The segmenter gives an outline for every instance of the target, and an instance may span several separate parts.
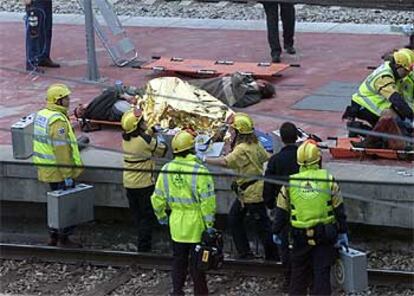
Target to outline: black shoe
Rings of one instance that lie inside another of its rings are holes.
[[[281,61],[280,55],[276,55],[272,56],[272,63],[280,63]]]
[[[285,46],[285,49],[286,53],[290,54],[291,55],[297,54],[296,53],[296,51],[294,47],[292,46]]]
[[[237,259],[246,260],[250,260],[261,259],[261,257],[259,256],[254,255],[253,253],[249,252],[250,253],[241,254],[237,256]]]
[[[52,68],[59,68],[60,66],[60,64],[54,62],[49,58],[44,59],[42,62],[40,62],[38,66]]]
[[[30,65],[26,66],[26,70],[27,72],[36,73],[40,73],[40,74],[44,73],[44,70],[43,70],[39,68],[34,66],[28,66]]]

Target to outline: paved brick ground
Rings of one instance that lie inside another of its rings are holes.
[[[291,68],[284,72],[283,77],[274,80],[277,92],[276,98],[263,101],[244,110],[252,113],[258,128],[267,131],[275,130],[283,120],[277,116],[287,116],[318,123],[324,123],[337,126],[328,128],[310,124],[297,124],[306,130],[324,137],[344,134],[345,130],[341,128],[341,112],[296,110],[289,108],[294,104],[331,80],[350,82],[360,82],[369,72],[366,66],[375,66],[381,62],[380,57],[385,51],[402,46],[406,43],[406,38],[398,35],[373,35],[318,33],[296,33],[298,54],[294,56],[282,56],[283,62],[301,64],[301,68]],[[48,69],[44,77],[35,77],[15,70],[23,70],[25,57],[24,30],[22,22],[1,22],[0,27],[0,86],[1,90],[0,103],[0,127],[7,128],[20,117],[43,107],[45,90],[49,84],[58,81],[50,76],[59,76],[74,79],[82,79],[86,72],[86,56],[84,31],[82,25],[54,25],[52,58],[63,66],[59,69]],[[128,34],[134,41],[142,58],[148,58],[153,55],[174,56],[189,58],[224,59],[239,61],[268,61],[269,53],[265,31],[137,27],[127,27]],[[114,80],[121,79],[126,84],[142,85],[153,77],[149,71],[115,67],[97,39],[98,57],[101,75],[106,78],[105,83],[112,84]],[[101,91],[99,86],[69,81],[68,83],[73,90],[73,99],[72,108],[80,102],[86,103]],[[88,134],[94,144],[119,149],[121,137],[118,130],[110,129]],[[11,144],[10,133],[0,131],[0,144]]]

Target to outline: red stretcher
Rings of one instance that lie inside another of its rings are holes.
[[[154,60],[140,66],[140,69],[152,70],[156,72],[162,72],[166,74],[180,74],[193,76],[210,77],[223,76],[232,74],[237,72],[257,78],[268,79],[281,76],[280,72],[290,67],[299,67],[299,65],[292,65],[280,63],[266,63],[238,62],[223,60],[219,60],[215,61],[211,60],[195,59],[187,59],[175,57],[152,57]]]
[[[329,147],[329,151],[334,159],[342,159],[357,158],[361,159],[366,158],[378,158],[394,160],[414,161],[414,150],[407,151],[403,150],[382,149],[366,148],[357,148],[352,146],[351,141],[358,142],[361,140],[358,136],[354,138],[330,138],[336,140],[336,146],[332,147]]]
[[[82,131],[86,132],[90,132],[94,131],[101,130],[102,126],[113,127],[121,127],[121,122],[115,121],[111,121],[99,120],[84,118],[77,117],[73,115],[69,117],[71,118],[70,119],[73,124],[77,124],[81,129]]]

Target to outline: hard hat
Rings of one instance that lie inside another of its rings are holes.
[[[254,127],[254,123],[250,116],[249,115],[245,113],[240,112],[235,114],[234,119],[232,125],[232,127],[236,130],[241,134],[249,134],[253,133]]]
[[[171,144],[173,151],[174,154],[188,150],[192,148],[194,148],[195,143],[194,136],[188,132],[183,130],[177,133],[173,138]]]
[[[48,87],[47,92],[47,102],[55,104],[58,100],[68,96],[72,93],[71,92],[68,86],[64,84],[62,84],[56,83],[58,84],[53,84]]]
[[[139,109],[134,108],[124,113],[121,119],[121,125],[123,129],[127,134],[130,133],[134,132],[137,128],[139,123],[143,117],[142,113],[143,112]]]
[[[306,141],[300,145],[297,151],[297,163],[302,166],[306,166],[314,164],[319,162],[321,158],[321,155],[320,150],[317,146],[315,141],[311,140]]]
[[[403,48],[393,53],[394,60],[396,64],[401,66],[407,70],[410,71],[412,66],[414,63],[414,52],[411,50],[407,48]]]

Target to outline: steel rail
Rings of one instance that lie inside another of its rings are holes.
[[[35,259],[47,262],[56,262],[70,264],[77,264],[81,263],[99,266],[112,266],[116,267],[135,266],[146,269],[171,270],[172,256],[153,253],[144,253],[83,249],[72,249],[55,247],[13,244],[6,244],[2,243],[0,246],[0,259],[28,260]],[[283,272],[282,264],[278,263],[253,260],[244,260],[226,259],[221,270],[209,272],[215,274],[234,274],[250,276],[274,276]],[[368,269],[368,278],[370,284],[393,285],[400,285],[410,287],[414,287],[414,272],[407,271],[376,269]]]

